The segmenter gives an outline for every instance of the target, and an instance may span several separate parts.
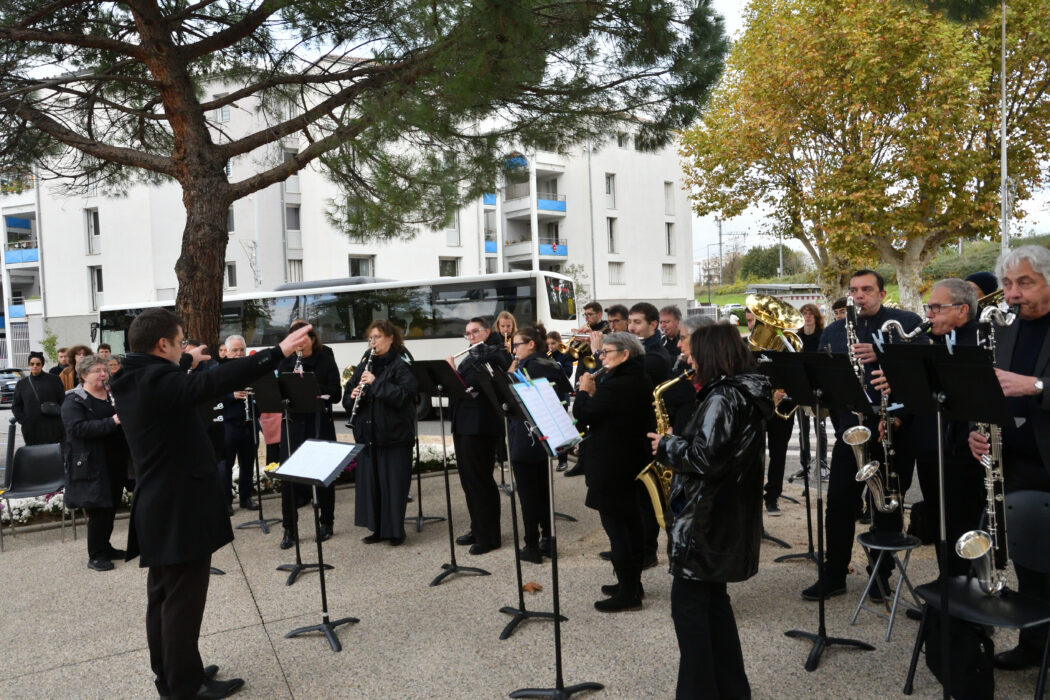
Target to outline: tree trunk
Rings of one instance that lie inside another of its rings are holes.
[[[196,339],[208,346],[210,355],[217,357],[217,350],[225,268],[225,254],[228,242],[227,219],[230,202],[222,194],[229,188],[224,178],[217,178],[205,182],[183,185],[183,199],[187,217],[183,235],[181,252],[175,268],[179,286],[175,310],[183,318],[185,337]]]
[[[907,250],[900,261],[896,266],[896,272],[899,289],[901,308],[918,313],[921,308],[922,302],[921,292],[923,259],[917,251]]]

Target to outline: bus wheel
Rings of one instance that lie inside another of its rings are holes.
[[[430,397],[424,394],[420,393],[417,395],[415,404],[416,408],[416,417],[418,421],[428,420],[433,412],[433,408],[431,405]]]

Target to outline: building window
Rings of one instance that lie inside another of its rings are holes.
[[[236,289],[237,285],[237,279],[236,262],[226,262],[225,267],[224,289]]]
[[[439,277],[455,277],[459,276],[459,268],[460,258],[439,258]]]
[[[616,218],[611,217],[607,217],[607,231],[608,253],[615,254],[619,252],[618,247],[616,224]]]
[[[232,206],[228,209],[227,224],[227,233],[232,234],[235,230],[235,220],[234,209]]]
[[[221,123],[230,122],[230,105],[228,104],[217,108],[215,117],[217,122]],[[214,95],[214,99],[218,100],[227,96],[228,92]]]
[[[88,254],[97,254],[101,252],[101,236],[99,212],[97,208],[85,209],[85,219],[87,232],[88,250]]]
[[[453,213],[451,218],[445,229],[446,235],[446,245],[453,247],[461,246],[459,220],[459,212],[458,210]]]
[[[629,148],[630,144],[630,139],[629,135],[625,132],[617,132],[617,143],[618,147],[624,149]]]
[[[674,215],[674,198],[675,192],[674,183],[672,182],[664,181],[664,188],[665,215],[671,216]]]
[[[616,209],[616,199],[615,176],[616,175],[607,173],[605,176],[605,184],[606,208],[612,209]]]
[[[287,282],[299,282],[303,281],[303,261],[299,259],[287,260]]]
[[[485,274],[494,274],[498,272],[498,259],[495,257],[485,257]]]
[[[676,264],[662,264],[662,281],[664,285],[672,285],[676,284]]]
[[[620,285],[625,284],[624,275],[624,262],[609,262],[609,284]]]
[[[670,256],[675,255],[674,225],[673,223],[665,222],[664,242],[665,246],[665,255]]]
[[[352,277],[370,277],[374,276],[374,260],[373,256],[349,256],[349,275]]]
[[[290,176],[284,182],[285,191],[288,193],[300,193],[300,180],[298,171]],[[285,149],[283,153],[285,163],[286,163],[294,159],[297,154],[297,150]]]
[[[102,266],[92,266],[88,268],[89,276],[91,302],[93,311],[97,311],[103,302],[103,294],[104,290],[102,270]]]
[[[286,221],[287,249],[302,250],[302,240],[300,212],[300,205],[288,205],[286,208]]]

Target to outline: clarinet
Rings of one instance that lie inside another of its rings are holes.
[[[351,415],[345,427],[353,429],[355,420],[359,410],[362,399],[365,396],[367,385],[362,385],[352,408]],[[363,372],[370,372],[372,368],[374,352],[374,348],[370,348]]]

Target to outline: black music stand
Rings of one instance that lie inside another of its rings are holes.
[[[316,377],[313,373],[300,374],[292,372],[283,372],[277,380],[278,393],[281,402],[283,417],[282,435],[285,442],[285,453],[291,456],[290,437],[290,413],[313,413],[317,406],[317,396],[320,390]],[[313,569],[333,569],[333,565],[326,565],[322,563],[306,563],[302,562],[298,524],[298,518],[292,523],[295,540],[295,563],[279,565],[276,570],[290,572],[286,582],[287,587],[294,584],[300,573]],[[293,484],[288,484],[281,487],[291,489]],[[290,497],[294,499],[294,489]]]
[[[798,410],[812,408],[813,389],[810,385],[805,373],[802,369],[801,354],[770,351],[760,351],[755,353],[759,371],[769,377],[774,387],[784,390],[798,406]],[[808,467],[803,473],[806,505],[808,543],[808,552],[783,555],[774,559],[776,563],[798,559],[804,559],[819,564],[814,548],[813,528],[809,484]]]
[[[246,529],[252,527],[259,527],[264,534],[269,534],[269,524],[280,522],[280,518],[265,518],[263,510],[262,484],[259,461],[259,429],[256,423],[258,413],[282,413],[284,406],[281,400],[280,391],[275,376],[268,374],[247,387],[248,395],[246,400],[252,426],[255,449],[254,460],[254,470],[255,480],[259,487],[258,510],[258,518],[237,525],[235,529]]]
[[[421,475],[421,463],[418,422],[418,415],[414,410],[413,415],[415,434],[415,459],[418,513],[416,517],[405,517],[404,522],[415,522],[417,533],[421,533],[425,524],[429,522],[437,522],[444,521],[445,517],[437,516],[424,516],[422,506]],[[418,387],[430,386],[429,374],[424,370],[419,368],[418,362],[414,361],[409,364],[410,370],[417,380]],[[427,394],[427,401],[431,395]],[[421,387],[420,391],[426,393]]]
[[[906,412],[921,415],[936,414],[937,430],[939,512],[939,535],[938,548],[942,563],[947,563],[950,552],[947,545],[943,429],[943,419],[1003,425],[1010,415],[988,351],[977,347],[949,347],[939,345],[886,345],[880,358],[880,364],[896,398],[904,403]],[[941,666],[943,697],[950,698],[950,613],[949,576],[940,576],[941,616]]]
[[[551,688],[523,688],[509,693],[510,698],[548,698],[565,699],[576,693],[604,689],[603,683],[585,682],[566,686],[563,677],[561,634],[561,621],[565,619],[560,612],[560,595],[554,490],[554,462],[560,454],[579,443],[580,437],[551,384],[545,380],[513,385],[515,401],[521,412],[536,429],[536,434],[548,453],[548,487],[550,491],[550,506],[552,585],[555,655],[555,686]],[[558,430],[558,419],[563,417],[569,421],[567,425],[573,434],[570,439],[565,439],[569,430]],[[527,400],[522,392],[527,390],[534,393]],[[562,435],[563,439],[554,444],[558,438],[552,439],[551,435]],[[531,410],[531,405],[539,410]]]
[[[445,429],[444,404],[445,398],[463,398],[467,396],[466,389],[458,373],[444,360],[430,360],[413,362],[413,371],[419,381],[419,390],[428,396],[438,398],[439,417],[441,429],[444,480],[450,553],[450,562],[442,565],[443,570],[428,584],[432,587],[439,585],[448,576],[459,573],[482,575],[491,575],[488,571],[477,567],[459,566],[456,560],[454,530],[451,505],[451,497]]]
[[[329,487],[342,471],[364,447],[358,445],[322,440],[306,440],[273,474],[289,482],[311,485],[317,550],[322,609],[322,620],[320,624],[294,629],[286,634],[284,638],[292,638],[308,632],[323,632],[333,652],[340,652],[342,647],[334,629],[341,625],[359,622],[358,618],[346,617],[332,622],[329,617],[323,557],[323,543],[320,534],[320,512],[317,486]]]
[[[505,372],[495,369],[488,363],[481,363],[485,371],[478,373],[482,389],[493,404],[499,406],[504,420],[506,447],[509,461],[510,448],[509,441],[509,418],[516,418],[524,422],[529,419],[524,414],[510,386],[510,377]],[[501,613],[511,615],[512,619],[507,623],[499,637],[500,641],[508,639],[520,623],[529,619],[554,619],[554,613],[531,611],[526,609],[524,597],[520,552],[518,548],[519,536],[516,499],[511,497],[512,533],[518,596],[518,607],[505,606],[500,608]],[[512,466],[511,473],[511,491],[516,492],[516,483]],[[563,616],[561,621],[568,621]]]
[[[868,415],[873,412],[870,403],[845,355],[826,355],[819,353],[797,353],[803,370],[812,390],[809,397],[795,398],[805,402],[811,402],[815,415],[820,415],[823,407],[846,410]],[[825,648],[834,645],[847,646],[865,650],[875,650],[872,645],[857,640],[826,636],[825,596],[818,598],[818,631],[814,633],[800,630],[790,630],[784,633],[789,637],[806,639],[814,643],[804,667],[806,671],[815,671]],[[824,516],[822,479],[817,478],[817,534],[818,586],[823,592],[825,571],[824,558]],[[817,454],[821,454],[824,447],[818,431],[817,438]]]

